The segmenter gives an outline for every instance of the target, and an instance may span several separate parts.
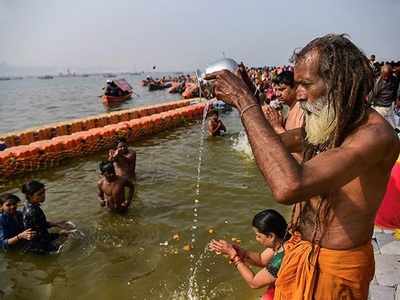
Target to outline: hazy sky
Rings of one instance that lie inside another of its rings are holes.
[[[303,46],[314,37],[332,32],[348,33],[354,42],[368,54],[376,53],[378,59],[400,59],[400,0],[280,0],[276,1],[266,0],[204,0],[200,1],[180,0],[111,0],[0,0],[0,62],[21,66],[54,66],[75,68],[82,67],[114,66],[129,71],[150,70],[153,65],[157,65],[159,71],[191,70],[222,57],[222,53],[251,65],[280,64],[286,63],[294,48]]]

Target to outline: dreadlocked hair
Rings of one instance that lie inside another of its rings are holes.
[[[327,148],[332,148],[337,147],[342,144],[347,135],[363,121],[367,110],[367,104],[365,99],[373,86],[373,72],[368,59],[363,52],[352,43],[345,34],[329,34],[313,40],[298,52],[293,54],[291,61],[295,63],[304,60],[311,51],[317,51],[319,62],[319,74],[325,82],[327,86],[327,93],[328,105],[333,108],[337,119],[337,125],[332,135],[328,141]]]
[[[307,143],[305,147],[303,163],[311,159],[319,153],[340,146],[348,135],[363,122],[366,115],[367,109],[366,97],[373,86],[373,72],[368,59],[363,52],[350,41],[346,34],[329,34],[313,40],[298,52],[294,52],[290,61],[295,64],[304,60],[313,51],[318,52],[319,68],[319,75],[325,81],[327,89],[327,97],[329,109],[333,109],[337,120],[336,127],[325,143],[318,145],[312,145]],[[317,206],[317,213],[314,226],[312,242],[322,239],[324,221],[328,219],[330,210],[329,194],[325,195],[320,195],[320,202]],[[306,202],[293,209],[297,216],[296,220],[292,220],[292,224],[295,226],[302,222],[302,213],[310,203]]]

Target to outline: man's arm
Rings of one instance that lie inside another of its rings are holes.
[[[244,114],[242,120],[248,134],[250,143],[259,168],[278,202],[289,205],[294,203],[303,201],[317,195],[326,194],[339,188],[361,174],[388,154],[395,143],[392,135],[385,125],[380,126],[375,125],[356,134],[348,142],[337,148],[322,153],[302,165],[298,164],[275,133],[270,125],[264,121],[260,108],[254,107]],[[396,145],[398,149],[398,140]]]
[[[130,157],[132,164],[133,171],[135,171],[136,167],[136,161],[137,155],[136,151],[132,150],[131,151],[131,155]]]
[[[239,77],[228,71],[220,71],[209,75],[206,79],[217,79],[215,83],[215,91],[217,98],[235,106],[239,111],[251,145],[258,166],[277,201],[288,205],[306,200],[314,196],[328,193],[341,187],[381,160],[396,149],[398,154],[399,142],[390,126],[383,122],[376,125],[372,125],[361,130],[340,147],[324,152],[305,163],[300,165],[293,157],[265,118],[256,100],[250,93],[246,85]]]
[[[215,135],[217,133],[218,129],[218,124],[216,127],[213,121],[211,120],[209,120],[208,126],[208,130],[211,135]]]
[[[284,132],[280,134],[279,135],[281,141],[284,145],[288,152],[293,153],[302,153],[304,149],[305,137],[305,132],[304,128],[295,128],[297,129],[292,129]]]
[[[132,182],[128,180],[126,180],[124,185],[126,186],[124,187],[127,187],[129,191],[128,192],[127,200],[125,201],[126,203],[126,207],[129,207],[130,203],[131,204],[134,194],[134,190],[135,192],[134,186]]]
[[[102,183],[100,180],[97,185],[98,187],[98,191],[97,196],[101,206],[104,206],[105,204],[104,197],[104,193],[102,189]]]
[[[119,150],[118,150],[114,151],[114,152],[112,156],[112,159],[111,160],[118,163],[119,164],[125,164],[129,163],[129,160],[122,154],[121,153]]]

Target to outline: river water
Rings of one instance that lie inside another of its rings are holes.
[[[203,153],[199,197],[196,192],[200,129],[199,122],[186,127],[164,132],[148,139],[132,143],[131,148],[137,150],[137,177],[136,192],[133,204],[126,215],[111,214],[100,207],[96,198],[96,183],[99,178],[98,162],[107,156],[102,153],[79,159],[52,170],[36,173],[30,176],[9,182],[0,188],[0,192],[14,192],[23,198],[18,189],[25,179],[33,177],[46,183],[47,198],[43,208],[49,220],[72,220],[86,236],[69,238],[60,254],[41,257],[16,253],[0,253],[0,299],[188,299],[189,280],[194,280],[196,289],[194,295],[196,299],[256,299],[263,291],[250,289],[223,256],[217,256],[204,249],[211,238],[240,239],[243,248],[261,250],[257,244],[251,226],[252,217],[259,211],[266,208],[275,208],[287,216],[290,210],[275,203],[243,141],[242,127],[236,112],[221,115],[229,132],[224,137],[206,138]],[[21,129],[46,123],[101,113],[106,111],[97,95],[105,79],[101,77],[83,78],[56,78],[51,80],[26,79],[19,81],[0,82],[0,132]],[[124,76],[142,97],[126,102],[120,109],[178,99],[176,95],[171,95],[164,91],[150,92],[139,86],[140,76]],[[192,241],[193,203],[198,197],[195,248],[189,251],[186,246]],[[195,279],[189,276],[196,266]]]

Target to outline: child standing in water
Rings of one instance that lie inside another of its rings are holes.
[[[212,240],[209,245],[209,249],[217,253],[222,253],[228,255],[231,262],[239,272],[242,277],[251,288],[257,289],[263,287],[268,287],[261,300],[272,300],[274,296],[274,285],[284,255],[283,248],[283,244],[290,236],[287,232],[287,224],[284,218],[276,211],[271,209],[267,209],[255,215],[252,223],[257,242],[266,248],[262,253],[248,251],[241,248],[237,245],[233,245],[223,240]],[[247,264],[263,268],[258,273],[254,274]]]
[[[32,240],[35,236],[35,232],[31,228],[24,230],[23,217],[22,213],[17,210],[17,205],[20,200],[17,196],[8,193],[0,196],[0,205],[1,209],[0,218],[0,247],[4,250],[9,250],[19,246],[23,245],[24,241]]]
[[[113,163],[109,161],[102,161],[99,166],[102,177],[98,183],[98,197],[101,206],[104,206],[108,208],[112,211],[121,212],[125,212],[128,208],[132,200],[134,193],[134,186],[126,177],[118,176],[115,171]],[[125,188],[128,188],[128,197],[125,196]]]
[[[26,183],[22,186],[22,193],[24,193],[27,201],[23,209],[23,220],[24,228],[33,230],[36,234],[31,240],[27,241],[25,247],[24,246],[25,251],[41,254],[48,254],[46,253],[57,251],[59,247],[54,244],[54,241],[59,238],[60,234],[58,233],[49,233],[48,230],[51,227],[57,227],[63,229],[69,229],[65,221],[55,222],[48,222],[44,213],[40,206],[45,200],[45,185],[37,181],[33,180]]]

